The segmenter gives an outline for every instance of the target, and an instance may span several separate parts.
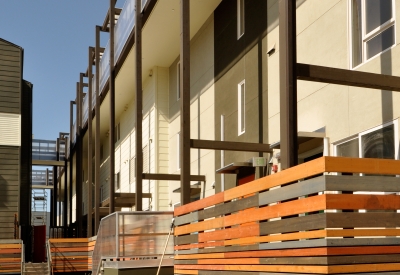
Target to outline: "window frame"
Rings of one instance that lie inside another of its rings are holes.
[[[360,64],[353,66],[353,4],[353,0],[348,0],[348,18],[349,42],[349,49],[350,56],[349,65],[350,69],[354,70],[373,59],[390,50],[396,46],[397,37],[396,32],[396,13],[395,0],[391,0],[392,4],[392,18],[368,33],[366,33],[366,15],[365,0],[361,0],[361,44],[361,60]],[[367,58],[367,52],[366,48],[367,42],[371,40],[388,29],[393,26],[394,28],[394,44],[388,48],[384,50],[369,58]]]
[[[334,155],[337,156],[337,147],[340,145],[348,142],[355,139],[358,139],[358,143],[359,153],[358,158],[363,158],[362,155],[363,154],[362,149],[362,137],[365,135],[380,129],[382,129],[391,125],[395,126],[394,127],[394,140],[395,160],[399,160],[399,142],[398,123],[398,119],[397,119],[382,124],[377,126],[361,132],[355,135],[353,135],[347,138],[334,143]]]
[[[245,105],[246,100],[246,96],[245,79],[238,84],[238,136],[239,136],[245,133],[246,127],[246,114],[245,116],[246,109]],[[244,102],[242,102],[242,92],[245,94],[243,96]],[[242,122],[243,120],[243,124],[242,126]],[[243,90],[242,88],[243,86]]]
[[[177,132],[177,171],[180,171],[181,167],[180,158],[180,132]]]
[[[238,40],[244,35],[245,31],[245,0],[237,0],[237,40]],[[242,6],[243,8],[243,13],[242,10]]]

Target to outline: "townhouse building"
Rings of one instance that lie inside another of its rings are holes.
[[[58,200],[65,210],[59,217],[57,225],[76,228],[76,236],[95,235],[99,218],[113,211],[156,211],[171,210],[182,203],[180,175],[185,168],[181,166],[190,164],[190,200],[198,200],[240,184],[236,178],[249,166],[253,178],[279,171],[281,162],[280,147],[282,121],[280,109],[279,54],[282,50],[279,38],[279,0],[190,0],[190,54],[185,57],[190,60],[189,87],[190,113],[184,117],[190,124],[191,149],[189,158],[182,151],[182,86],[186,59],[181,58],[183,26],[180,0],[142,0],[138,13],[135,0],[127,0],[123,3],[112,1],[103,24],[96,27],[95,39],[88,52],[88,68],[81,73],[77,87],[77,96],[71,103],[71,126],[67,168],[58,176]],[[297,80],[297,101],[298,163],[305,162],[320,156],[337,156],[398,159],[399,141],[398,119],[400,112],[396,107],[400,99],[396,92]],[[400,2],[396,0],[297,0],[297,62],[319,66],[389,75],[398,75],[400,67],[396,58],[399,54],[397,18],[400,14]],[[214,145],[202,146],[196,141],[214,141],[237,142],[236,149]],[[263,169],[255,170],[250,159],[263,156]],[[110,33],[110,41],[100,41],[100,32]],[[143,194],[142,205],[137,209],[137,194]],[[270,145],[249,150],[248,145]],[[138,177],[143,190],[136,190]],[[136,26],[140,26],[140,36],[136,32]]]

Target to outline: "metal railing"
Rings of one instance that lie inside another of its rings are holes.
[[[123,262],[125,269],[129,264],[129,268],[135,268],[142,267],[145,262],[147,266],[149,260],[155,260],[158,266],[157,258],[161,257],[170,228],[173,212],[141,212],[115,212],[102,219],[100,225],[97,236],[96,244],[93,252],[92,261],[92,274],[97,275],[102,261],[106,260],[122,258],[130,258],[132,261]],[[173,238],[170,238],[166,251],[165,258],[169,258],[173,257]],[[118,265],[119,261],[113,261],[114,265]]]
[[[127,40],[135,25],[135,0],[126,0],[120,15],[117,23],[115,27],[115,44],[114,48],[115,54],[115,63],[116,63],[121,53],[123,48],[125,45]]]
[[[47,260],[48,270],[50,274],[51,275],[53,274],[52,266],[51,249],[50,243],[48,239],[46,243],[47,251]]]

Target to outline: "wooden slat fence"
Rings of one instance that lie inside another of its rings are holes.
[[[21,267],[22,269],[21,263],[23,255],[22,256],[23,250],[23,245],[21,240],[3,240],[0,244],[0,274],[13,273],[21,273]]]
[[[400,174],[400,161],[377,159],[361,159],[330,157],[323,157],[186,205],[179,207],[174,211],[175,221],[175,274],[225,275],[288,274],[378,274],[383,275],[400,274],[400,195],[400,178],[394,176]]]
[[[88,271],[88,272],[92,270],[92,255],[95,244],[95,238],[66,238],[64,239],[49,239],[50,246],[51,252],[51,257],[52,269],[54,273],[61,272],[81,272]]]

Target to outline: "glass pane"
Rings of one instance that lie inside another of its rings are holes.
[[[388,29],[373,38],[367,42],[367,59],[368,59],[385,50],[386,49],[390,48],[394,43],[394,26],[393,26]]]
[[[365,5],[366,3],[366,32],[367,34],[392,18],[392,0],[366,0]]]
[[[362,31],[361,10],[361,0],[353,0],[352,3],[352,66],[355,67],[361,63],[362,61]]]
[[[337,146],[337,156],[342,157],[349,157],[358,158],[359,156],[359,139],[357,138],[341,144]]]
[[[239,36],[243,35],[244,33],[244,19],[245,21],[244,14],[244,0],[238,0],[238,10],[239,8],[238,14],[238,18],[239,22],[238,27],[239,28],[238,32]]]
[[[394,134],[394,124],[386,127],[364,135],[362,137],[362,154],[364,158],[374,158],[391,159],[395,159]]]

